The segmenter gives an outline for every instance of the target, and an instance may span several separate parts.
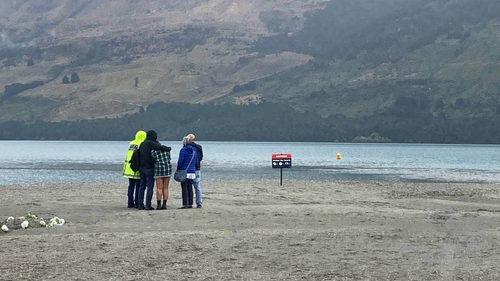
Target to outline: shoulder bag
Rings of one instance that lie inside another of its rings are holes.
[[[187,170],[191,164],[194,158],[196,152],[194,151],[193,150],[193,154],[191,159],[185,170],[176,170],[176,172],[174,174],[174,180],[181,183],[186,181],[187,177]]]

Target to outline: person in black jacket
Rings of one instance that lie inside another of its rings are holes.
[[[158,150],[170,152],[172,148],[159,144],[157,141],[157,133],[153,130],[149,130],[147,134],[146,140],[141,144],[139,149],[140,161],[140,175],[141,179],[139,195],[138,202],[138,209],[153,210],[155,209],[151,206],[151,201],[153,196],[154,186],[154,161],[151,154],[151,150]],[[147,186],[146,205],[144,205],[144,194]]]
[[[202,208],[202,194],[200,180],[201,182],[201,162],[203,159],[203,153],[202,146],[196,143],[195,142],[195,135],[190,133],[187,137],[191,139],[192,143],[191,145],[195,147],[197,151],[198,160],[196,164],[196,177],[193,181],[193,185],[195,190],[197,208]]]

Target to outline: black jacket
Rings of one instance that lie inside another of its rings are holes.
[[[196,164],[196,170],[200,170],[201,168],[201,162],[203,159],[203,153],[202,146],[193,142],[192,145],[193,146],[196,148],[197,152],[198,160]]]
[[[140,168],[143,169],[154,169],[154,161],[151,155],[151,151],[154,150],[160,150],[170,152],[171,148],[160,144],[150,139],[146,139],[140,146],[139,150],[140,154]]]

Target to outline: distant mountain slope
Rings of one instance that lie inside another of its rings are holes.
[[[324,1],[312,0],[301,1],[229,0],[186,0],[180,1],[140,0],[134,1],[70,0],[37,1],[33,0],[0,0],[0,120],[16,119],[21,120],[59,120],[115,116],[138,111],[140,107],[159,101],[207,102],[228,94],[234,86],[265,77],[306,63],[311,56],[289,52],[266,56],[252,51],[253,42],[260,37],[274,34],[266,25],[270,14],[276,14],[282,26],[275,30],[299,31],[305,21],[305,13],[322,7]],[[76,72],[82,81],[75,84],[62,84],[62,78]],[[26,87],[34,82],[43,84],[35,88]],[[286,26],[287,22],[293,22],[293,26]]]
[[[261,38],[255,49],[262,53],[276,53],[287,51],[311,55],[315,58],[306,65],[256,81],[253,91],[233,93],[232,98],[249,94],[261,96],[264,100],[288,103],[299,109],[318,112],[325,116],[339,113],[358,118],[384,112],[399,104],[395,101],[408,99],[426,103],[426,109],[436,116],[442,114],[451,118],[470,116],[495,116],[500,113],[500,22],[500,1],[492,0],[411,0],[394,1],[388,0],[338,0],[328,3],[325,9],[310,14],[303,29],[294,36],[284,34]]]
[[[122,116],[156,102],[223,103],[245,104],[274,102],[288,104],[301,111],[312,111],[324,117],[341,114],[359,122],[371,124],[358,133],[368,136],[375,131],[399,141],[411,141],[419,138],[395,132],[400,130],[433,124],[441,137],[422,141],[453,140],[444,136],[451,133],[445,128],[450,124],[477,124],[478,120],[492,120],[500,115],[500,0],[359,0],[311,1],[221,0],[157,1],[153,0],[113,1],[54,0],[43,4],[33,0],[0,0],[0,92],[6,87],[0,99],[0,120],[70,120]],[[81,82],[64,84],[61,79],[74,73],[78,74]],[[491,143],[492,135],[483,137]],[[474,139],[469,135],[464,142]]]

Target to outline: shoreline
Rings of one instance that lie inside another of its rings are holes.
[[[278,181],[261,180],[245,181],[203,181],[202,185],[204,194],[203,209],[180,210],[180,184],[171,182],[170,189],[169,210],[149,212],[126,208],[126,183],[18,185],[3,185],[4,203],[0,207],[0,220],[23,215],[30,211],[42,217],[58,216],[66,220],[65,226],[46,229],[35,228],[0,234],[0,279],[87,279],[114,279],[118,280],[155,279],[163,276],[171,280],[270,280],[274,279],[307,280],[494,280],[500,279],[500,270],[496,266],[500,260],[500,184],[372,182],[334,182],[287,180],[281,188]]]
[[[431,179],[409,179],[387,180],[377,180],[373,179],[365,180],[332,180],[327,178],[311,180],[303,179],[295,179],[283,178],[283,186],[288,182],[299,182],[332,183],[332,182],[342,184],[356,183],[367,184],[421,184],[447,184],[470,185],[500,185],[500,182],[476,181],[443,180]],[[120,180],[112,181],[99,181],[65,182],[52,182],[36,183],[38,182],[13,184],[11,183],[0,183],[0,187],[15,186],[35,186],[58,185],[93,185],[97,184],[116,185],[127,185],[127,179],[120,176]],[[254,182],[266,181],[279,186],[279,178],[273,179],[229,179],[219,179],[221,180],[207,179],[204,177],[203,181],[215,182],[218,181],[256,181]],[[156,191],[156,184],[155,189]]]
[[[204,140],[203,143],[236,143],[247,144],[251,143],[272,144],[321,144],[344,145],[389,145],[387,146],[396,145],[421,146],[491,146],[496,147],[500,146],[500,142],[496,143],[476,143],[472,142],[468,143],[467,142],[459,143],[419,142],[365,142],[321,141],[264,141],[252,140],[248,141],[238,140]],[[101,142],[105,143],[122,142],[126,143],[131,142],[129,138],[121,140],[88,139],[4,139],[0,138],[0,142]],[[179,139],[163,139],[159,142],[179,142]]]

